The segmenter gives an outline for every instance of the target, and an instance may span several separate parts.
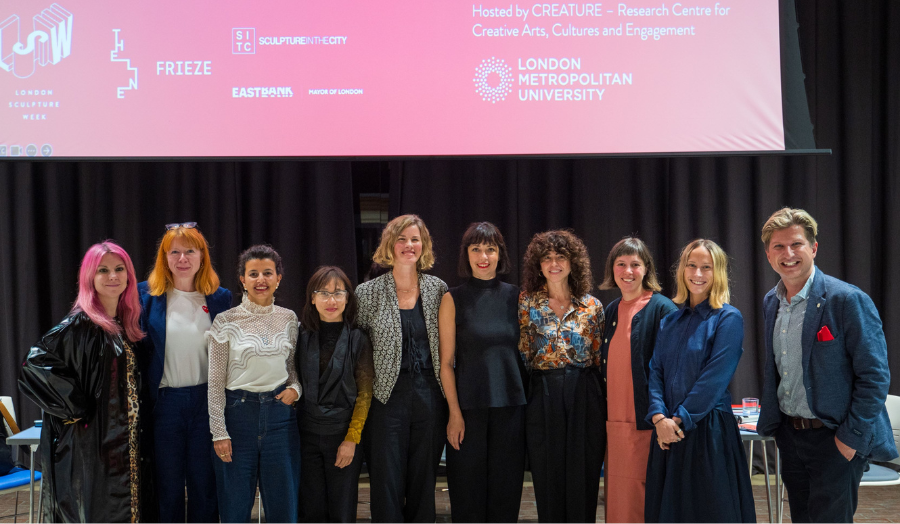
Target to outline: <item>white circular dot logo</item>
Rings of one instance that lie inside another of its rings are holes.
[[[512,69],[504,60],[492,57],[489,59],[482,60],[481,64],[477,67],[474,81],[476,88],[476,92],[485,101],[489,101],[493,103],[504,100],[511,93],[513,80]]]

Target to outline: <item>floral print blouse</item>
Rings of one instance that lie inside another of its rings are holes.
[[[599,352],[604,325],[604,313],[602,305],[598,299],[589,294],[573,298],[570,307],[561,319],[554,313],[549,304],[549,295],[546,286],[534,293],[522,292],[519,297],[518,314],[520,330],[520,339],[519,348],[527,368],[537,370],[546,370],[563,368],[569,365],[580,367],[599,366]]]

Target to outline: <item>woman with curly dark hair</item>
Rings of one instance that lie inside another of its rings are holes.
[[[582,241],[570,231],[558,230],[535,234],[524,256],[523,290],[519,298],[520,351],[531,374],[526,417],[526,445],[533,478],[539,522],[595,522],[600,473],[605,451],[605,408],[599,374],[599,352],[604,323],[604,312],[600,301],[588,293],[592,286],[592,278],[587,250]]]

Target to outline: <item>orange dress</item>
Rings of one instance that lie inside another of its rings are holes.
[[[653,294],[649,290],[639,297],[630,301],[619,300],[617,320],[618,325],[609,347],[607,369],[607,400],[608,404],[607,443],[608,454],[605,475],[605,480],[607,487],[606,522],[644,522],[645,481],[652,430],[636,430],[635,410],[631,358],[631,325],[633,316],[648,304]]]

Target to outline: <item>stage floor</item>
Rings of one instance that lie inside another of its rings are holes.
[[[856,523],[876,522],[900,522],[900,485],[887,487],[861,487],[859,494],[859,506],[855,516]],[[519,522],[537,522],[537,515],[532,484],[529,476],[526,472],[526,480],[523,490],[523,498],[519,515]],[[437,522],[450,522],[450,505],[445,478],[439,478],[436,494],[437,510]],[[767,518],[766,496],[763,486],[763,475],[754,475],[752,480],[758,521],[765,522]],[[360,489],[358,513],[358,522],[370,522],[368,479],[362,478],[360,484]],[[12,514],[16,494],[0,495],[0,516]],[[19,498],[19,522],[27,522],[28,506],[28,492],[21,492]],[[604,504],[602,489],[598,504],[598,522],[603,522]],[[784,522],[791,522],[789,506],[785,501],[784,510]],[[13,516],[0,519],[0,523],[13,522]],[[257,518],[257,508],[254,508],[253,518],[255,523]]]

